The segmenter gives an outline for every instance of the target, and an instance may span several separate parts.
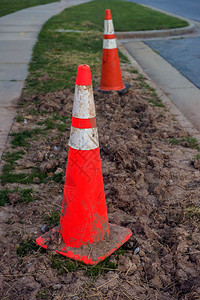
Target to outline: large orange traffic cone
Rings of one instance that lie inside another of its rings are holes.
[[[97,128],[96,129],[95,109],[93,95],[90,67],[86,65],[80,65],[77,71],[77,75],[72,118],[72,124],[69,142],[69,149],[63,199],[60,223],[60,228],[56,228],[40,237],[36,240],[37,244],[45,248],[51,249],[53,243],[55,244],[55,235],[60,233],[62,237],[62,242],[55,245],[56,251],[65,256],[93,265],[104,259],[112,253],[128,240],[132,234],[130,230],[113,224],[108,224],[107,210],[104,191]]]
[[[118,91],[119,94],[122,94],[127,91],[130,86],[131,85],[124,85],[122,79],[118,53],[117,47],[114,30],[112,18],[110,9],[105,9],[104,31],[103,49],[102,64],[101,77],[100,90],[103,91],[109,91],[113,90]]]

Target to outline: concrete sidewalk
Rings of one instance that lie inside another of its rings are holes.
[[[15,114],[16,110],[15,110],[17,102],[21,94],[28,71],[28,65],[31,59],[33,46],[35,45],[39,33],[44,23],[52,16],[58,14],[67,7],[87,2],[88,0],[62,0],[59,2],[37,6],[25,9],[0,18],[0,160],[2,155],[5,145]]]

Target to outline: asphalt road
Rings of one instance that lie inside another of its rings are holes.
[[[129,1],[141,4],[149,5],[150,6],[165,10],[172,13],[197,21],[200,21],[200,1],[198,0],[129,0]]]
[[[169,40],[155,40],[144,42],[149,46],[156,51],[182,74],[187,78],[200,89],[200,37],[196,37],[198,38],[193,38]]]
[[[145,41],[146,44],[156,51],[173,66],[183,75],[199,88],[200,88],[200,37],[196,37],[194,38],[164,39]],[[200,21],[200,0],[149,0],[129,0],[134,3],[145,4],[157,8],[162,9],[171,13],[179,15],[196,21]]]

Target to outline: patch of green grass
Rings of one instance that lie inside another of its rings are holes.
[[[36,296],[36,299],[49,299],[50,296],[48,290],[47,289],[43,289],[39,291],[38,292]]]
[[[45,215],[44,217],[44,221],[49,225],[55,225],[55,226],[59,225],[60,219],[60,212],[61,211],[55,210],[50,214],[52,215]]]
[[[63,178],[61,174],[53,174],[53,176],[49,177],[47,173],[42,173],[39,169],[35,168],[33,169],[31,173],[15,173],[15,161],[23,157],[24,153],[24,151],[18,151],[14,152],[7,152],[3,154],[2,159],[7,162],[3,167],[1,177],[0,175],[1,183],[3,186],[7,183],[13,183],[30,184],[35,183],[34,180],[35,178],[39,178],[39,182],[37,183],[46,183],[52,180],[56,182],[62,182]],[[24,193],[24,197],[26,196]]]
[[[39,113],[36,109],[32,108],[30,109],[29,109],[28,113],[31,115],[36,115],[34,116],[39,115]]]
[[[46,128],[47,130],[52,129],[53,129],[57,126],[56,125],[51,118],[47,118],[44,123],[45,123]]]
[[[140,81],[140,87],[142,87],[150,97],[148,98],[148,102],[152,104],[153,106],[160,107],[165,107],[161,100],[160,99],[157,95],[155,90],[150,85],[146,83],[145,78],[142,74],[139,74],[137,79]]]
[[[13,136],[12,142],[11,143],[13,147],[25,147],[26,145],[26,140],[27,138],[31,138],[32,137],[32,133],[28,131],[21,131],[23,132],[15,133],[11,133],[11,136]]]
[[[139,73],[138,70],[132,68],[130,71],[130,72],[134,74],[138,74]]]
[[[64,258],[60,256],[56,255],[57,256],[53,256],[51,260],[51,266],[53,269],[57,269],[60,276],[61,275],[65,273],[72,272],[73,272],[83,268],[83,264],[65,257]]]
[[[85,274],[86,276],[95,278],[100,275],[103,275],[111,270],[115,270],[117,267],[115,263],[109,260],[111,259],[107,258],[105,260],[101,262],[96,265],[88,267],[87,268],[85,271]]]
[[[10,193],[9,189],[3,189],[5,190],[1,190],[0,193],[0,206],[4,206],[5,204],[9,202],[8,195],[9,191]]]
[[[20,191],[20,194],[22,198],[22,201],[19,203],[23,202],[26,203],[33,202],[34,198],[33,200],[33,190],[30,188],[26,188],[28,189],[24,189]]]
[[[196,217],[199,221],[200,219],[200,207],[191,206],[185,209],[185,213],[191,218],[192,218]]]
[[[2,157],[2,159],[12,165],[14,164],[16,160],[21,159],[25,153],[25,152],[21,150],[22,151],[9,152],[5,152]]]
[[[123,256],[125,255],[125,250],[123,248],[123,246],[117,250],[116,253],[116,259],[118,260],[120,255],[124,255]]]
[[[59,124],[58,125],[58,130],[61,132],[65,132],[66,130],[67,124],[63,123]]]
[[[63,122],[63,123],[66,122],[70,121],[71,119],[71,117],[65,116],[61,116],[55,113],[53,113],[52,118],[54,120],[58,121],[59,120]]]
[[[1,176],[0,177],[2,185],[3,185],[7,183],[17,183],[28,184],[33,183],[35,177],[38,177],[40,180],[40,182],[45,182],[46,178],[47,179],[48,175],[44,173],[42,173],[38,170],[37,169],[33,170],[33,172],[29,174],[25,173],[14,173],[15,167],[15,161],[23,157],[24,153],[24,151],[17,151],[13,152],[5,152],[2,157],[3,160],[7,162],[3,167]]]
[[[97,31],[103,31],[104,21],[105,9],[111,9],[112,16],[115,29],[115,31],[128,31],[151,30],[173,28],[183,27],[188,25],[187,22],[159,12],[143,6],[134,3],[118,0],[96,0],[91,2],[79,5],[75,7],[71,7],[66,10],[60,15],[59,20],[54,18],[54,23],[56,23],[58,29],[72,29],[76,30]],[[57,46],[57,51],[59,51],[61,47]],[[65,17],[67,14],[67,20]],[[64,25],[62,27],[59,25]]]
[[[21,131],[17,133],[11,133],[11,136],[13,136],[12,142],[11,143],[13,147],[13,148],[20,147],[26,147],[27,145],[27,141],[25,141],[29,138],[31,138],[38,134],[40,134],[44,131],[41,130],[43,129],[37,128],[34,129],[29,131]]]
[[[1,0],[0,3],[0,17],[4,16],[5,15],[9,14],[22,9],[34,6],[45,4],[53,2],[58,2],[59,0],[22,0]]]
[[[31,173],[30,174],[24,173],[14,173],[12,172],[13,170],[10,166],[5,165],[3,168],[3,172],[0,178],[1,178],[1,182],[3,186],[4,184],[9,183],[17,183],[26,184],[30,184],[34,183],[34,178],[39,178],[39,182],[37,183],[44,183],[50,180],[50,179],[46,173],[42,173],[39,171],[35,170]],[[6,168],[4,167],[6,166]]]
[[[159,55],[160,55],[159,51],[158,51],[154,49],[153,48],[153,52],[154,52]]]
[[[200,147],[196,138],[190,137],[186,137],[182,138],[175,138],[169,139],[169,142],[172,144],[177,145],[181,145],[185,147],[190,148],[196,149],[200,151]]]
[[[74,78],[76,75],[77,66],[80,64],[89,64],[93,73],[99,72],[101,59],[102,42],[102,38],[101,34],[85,34],[70,33],[67,35],[60,33],[58,34],[49,30],[45,30],[45,26],[40,34],[38,43],[36,44],[33,56],[33,59],[30,65],[30,74],[26,82],[26,87],[24,91],[28,89],[29,93],[33,93],[42,91],[46,93],[73,87],[74,89]],[[51,74],[48,81],[37,80],[41,77],[41,73],[47,75]],[[58,54],[55,49],[57,43],[62,50]],[[81,46],[81,52],[80,49],[80,44]]]
[[[52,179],[54,181],[57,183],[59,183],[63,182],[64,184],[63,180],[63,176],[62,173],[57,173],[59,174],[53,174]]]
[[[33,201],[33,190],[29,188],[28,189],[24,189],[20,190],[17,188],[13,190],[6,188],[2,190],[0,190],[0,206],[4,206],[7,203],[9,203],[9,194],[16,193],[18,193],[21,199],[17,202],[20,203],[28,203]]]
[[[111,270],[115,270],[117,267],[115,263],[110,261],[110,259],[108,258],[94,266],[89,266],[84,264],[80,262],[75,261],[65,257],[59,256],[58,257],[57,255],[52,257],[51,262],[51,267],[58,270],[59,275],[70,272],[74,272],[78,270],[85,270],[85,272],[84,272],[86,276],[95,278],[100,275],[103,275]]]
[[[35,252],[39,249],[39,247],[36,243],[36,241],[30,238],[26,241],[22,241],[18,247],[17,248],[17,253],[19,257],[22,257],[28,255],[26,254],[31,254]]]
[[[24,153],[24,151],[17,151],[13,152],[5,152],[2,157],[2,160],[6,161],[6,163],[3,167],[2,173],[0,177],[2,185],[3,184],[11,181],[9,179],[11,175],[15,181],[15,176],[17,180],[17,175],[12,173],[15,167],[15,161],[23,157]]]
[[[49,117],[44,121],[39,121],[38,120],[37,125],[43,126],[41,125],[45,125],[45,129],[48,130],[49,130],[53,129],[58,128],[59,131],[64,132],[66,131],[67,123],[67,122],[69,119],[69,118],[57,116],[55,115],[51,116],[53,117]],[[58,123],[58,121],[61,121],[61,123]]]
[[[20,114],[18,114],[16,118],[16,122],[23,122],[24,121],[24,117]]]
[[[198,153],[194,158],[194,160],[199,160],[200,158],[200,154]]]
[[[129,59],[120,51],[119,52],[119,60],[123,63],[129,63]]]
[[[155,101],[155,99],[150,99],[147,101],[153,105],[153,106],[160,107],[166,107],[164,105],[158,97]]]

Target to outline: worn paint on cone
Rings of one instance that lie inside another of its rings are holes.
[[[117,91],[125,89],[125,85],[123,84],[120,66],[118,52],[117,47],[114,30],[112,18],[110,9],[106,9],[105,13],[104,28],[103,52],[102,59],[101,81],[100,86],[100,90],[104,91],[108,91],[115,90]]]
[[[60,226],[45,234],[36,240],[37,244],[46,249],[51,249],[51,246],[54,241],[53,236],[61,234],[62,238],[62,242],[56,245],[57,252],[65,256],[93,265],[104,259],[112,253],[128,240],[132,234],[130,230],[113,224],[108,224],[107,210],[103,182],[97,129],[95,115],[96,117],[93,95],[90,68],[86,65],[78,66],[72,118],[72,124],[69,142],[69,148],[65,182],[63,199],[60,222]]]

